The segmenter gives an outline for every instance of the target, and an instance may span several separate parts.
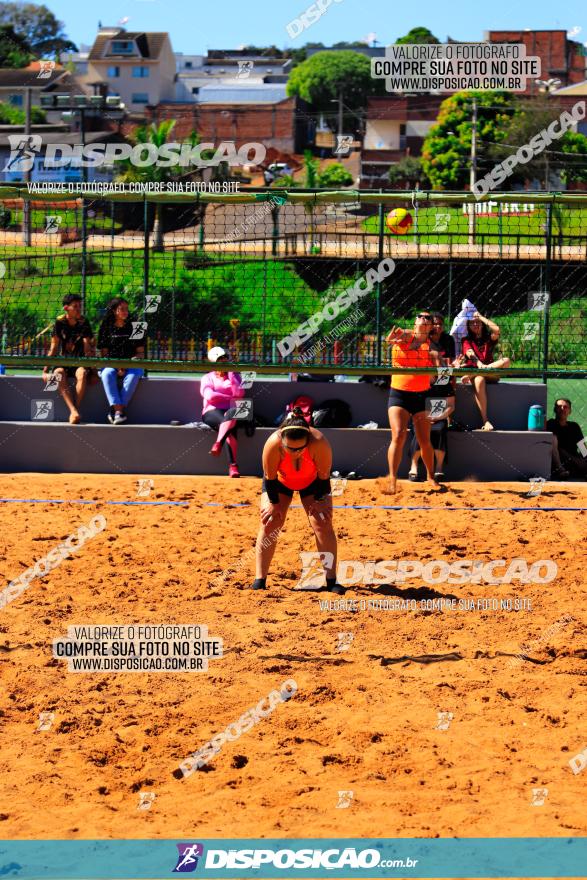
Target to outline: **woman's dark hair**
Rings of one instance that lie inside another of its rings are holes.
[[[309,427],[304,417],[301,407],[294,407],[294,409],[286,415],[279,427],[282,434],[287,433],[287,436],[292,439],[305,439],[309,433]]]
[[[114,324],[116,320],[116,310],[121,303],[126,303],[128,306],[128,301],[122,297],[114,297],[108,302],[103,319],[103,323],[110,325]],[[128,318],[129,322],[130,318]]]
[[[467,320],[467,331],[466,336],[469,338],[475,339],[479,338],[480,342],[485,342],[489,340],[491,335],[489,329],[485,323],[481,322],[481,332],[480,337],[476,337],[473,333],[470,326],[471,322],[470,320]]]

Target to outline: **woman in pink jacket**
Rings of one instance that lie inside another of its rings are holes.
[[[236,459],[237,455],[237,431],[238,421],[231,417],[234,412],[234,403],[245,395],[241,380],[240,374],[236,372],[227,372],[220,369],[206,374],[201,380],[200,389],[203,399],[202,420],[211,427],[218,432],[218,437],[210,451],[211,455],[219,456],[225,443],[229,461],[229,476],[235,478],[240,477]],[[228,355],[223,348],[216,346],[209,351],[208,358],[211,362],[216,363],[228,360]]]

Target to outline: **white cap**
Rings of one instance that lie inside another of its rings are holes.
[[[214,346],[216,347],[211,348],[208,354],[208,360],[212,362],[216,362],[219,358],[223,357],[227,357],[227,352],[223,348],[219,346]]]

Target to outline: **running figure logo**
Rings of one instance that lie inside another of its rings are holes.
[[[439,730],[447,730],[450,726],[450,724],[453,718],[453,713],[449,712],[437,712],[438,720],[436,725],[434,729]]]
[[[338,791],[338,802],[335,808],[346,808],[350,807],[351,802],[355,793],[351,790],[346,791]]]
[[[52,399],[44,400],[31,400],[31,420],[35,420],[52,421],[54,418],[54,403]]]
[[[336,477],[331,479],[331,496],[336,497],[340,496],[344,491],[346,487],[347,483],[347,479],[345,478]]]
[[[241,382],[242,388],[246,390],[251,388],[255,379],[257,375],[255,371],[246,371],[241,374]]]
[[[136,498],[142,498],[149,497],[151,491],[154,487],[154,483],[153,479],[147,478],[142,478],[137,480],[137,493]]]
[[[132,331],[131,335],[128,339],[135,340],[143,339],[146,333],[148,325],[147,322],[136,322],[132,322]]]
[[[54,391],[58,389],[59,383],[59,376],[52,371],[47,377],[44,387],[44,391]]]
[[[450,222],[451,217],[449,213],[435,213],[435,225],[432,232],[447,232]]]
[[[62,215],[46,215],[45,220],[45,234],[58,234],[61,223],[63,219]]]
[[[524,322],[524,330],[522,336],[522,341],[531,341],[536,339],[538,332],[539,324],[531,322]]]
[[[173,872],[183,873],[194,872],[198,864],[199,858],[203,856],[204,846],[200,843],[176,843],[179,854],[177,862]]]
[[[354,634],[351,632],[338,632],[338,643],[336,649],[339,653],[340,652],[348,651],[354,638]]]
[[[154,792],[139,792],[139,803],[137,809],[143,811],[149,810],[151,806],[155,799],[156,795]]]
[[[432,381],[431,385],[445,385],[449,384],[451,376],[453,375],[453,368],[449,366],[437,367],[437,377]]]
[[[529,479],[531,486],[530,490],[526,494],[526,498],[531,498],[540,496],[546,482],[546,479],[541,477],[533,477]]]
[[[241,79],[248,78],[252,71],[255,63],[251,60],[243,61],[239,60],[237,61],[238,67],[237,78]]]
[[[426,408],[428,412],[428,417],[431,419],[443,417],[448,407],[447,399],[443,398],[437,399],[426,399]]]
[[[246,399],[237,400],[235,408],[234,418],[242,420],[250,420],[252,416],[253,403],[252,399]]]
[[[35,158],[40,155],[42,140],[41,135],[9,135],[8,138],[11,150],[10,155],[2,171],[17,172],[24,172],[33,170]]]
[[[351,151],[353,140],[353,135],[337,135],[337,142],[332,154],[339,155],[348,155]]]
[[[51,77],[51,73],[55,68],[55,61],[51,60],[39,60],[39,72],[36,78],[48,79]]]
[[[548,308],[550,299],[549,293],[545,292],[533,292],[528,294],[528,308],[532,311],[543,311]]]
[[[532,795],[531,806],[540,806],[544,805],[545,800],[548,795],[548,788],[532,788]]]
[[[55,717],[55,713],[53,712],[44,711],[39,714],[39,724],[37,730],[40,731],[46,731],[50,729],[53,723]]]
[[[326,585],[325,574],[325,568],[331,569],[334,561],[334,555],[330,552],[301,552],[302,570],[296,589],[320,589]]]
[[[161,295],[147,295],[146,298],[145,313],[152,313],[156,312],[160,303],[162,298]]]

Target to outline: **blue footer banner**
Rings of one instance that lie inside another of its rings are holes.
[[[27,880],[138,880],[186,874],[207,878],[327,878],[497,878],[564,877],[585,878],[587,874],[587,838],[490,838],[432,839],[410,838],[383,839],[183,839],[169,840],[0,840],[0,877],[12,877]]]

